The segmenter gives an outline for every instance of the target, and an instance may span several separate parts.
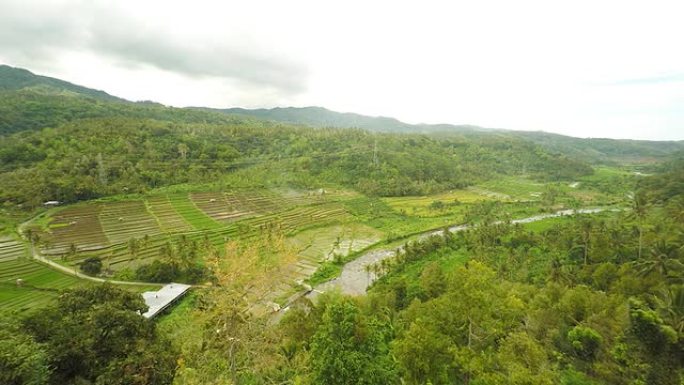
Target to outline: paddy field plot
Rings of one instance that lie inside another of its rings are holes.
[[[296,247],[298,254],[311,262],[319,262],[332,259],[336,255],[345,256],[349,254],[363,249],[371,245],[380,241],[384,235],[381,231],[361,224],[350,224],[346,225],[338,225],[314,229],[303,231],[288,239],[289,243]]]
[[[23,311],[42,306],[56,298],[59,290],[69,288],[83,283],[83,281],[71,276],[53,270],[46,266],[34,261],[22,258],[10,261],[0,262],[0,310],[14,310]],[[17,286],[17,279],[22,279],[22,286]]]
[[[99,216],[100,223],[107,238],[110,244],[124,243],[129,241],[132,238],[138,238],[160,234],[162,232],[158,222],[154,216],[148,212],[146,207],[143,201],[126,201],[103,204]]]
[[[471,190],[464,189],[460,190],[455,190],[445,193],[426,196],[411,196],[382,198],[382,200],[394,210],[400,213],[425,217],[428,216],[440,216],[453,211],[459,211],[461,204],[494,199],[493,197]],[[440,201],[442,208],[437,208],[433,205]]]
[[[148,210],[157,220],[162,231],[168,233],[183,232],[193,230],[193,228],[174,208],[167,195],[158,195],[148,198],[146,201],[146,206]]]
[[[60,254],[67,253],[73,245],[79,250],[86,251],[98,250],[108,246],[109,242],[103,231],[99,218],[99,214],[102,206],[97,204],[83,204],[75,206],[68,207],[58,212],[53,215],[46,231],[41,234],[41,239],[44,245],[43,252],[47,254]]]
[[[28,257],[28,251],[25,245],[21,242],[11,237],[0,237],[0,263],[7,261],[12,261],[24,257]]]

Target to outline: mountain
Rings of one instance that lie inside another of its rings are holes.
[[[330,110],[322,107],[311,106],[302,108],[292,107],[278,107],[271,109],[255,109],[233,108],[217,110],[225,113],[243,115],[285,123],[298,124],[321,128],[327,127],[338,128],[357,128],[379,132],[412,133],[459,132],[465,132],[488,131],[477,126],[465,125],[437,124],[409,124],[390,117],[375,117],[352,113],[343,113]]]
[[[82,96],[104,100],[113,101],[125,101],[123,99],[113,96],[103,91],[88,88],[70,83],[59,79],[37,75],[25,69],[17,68],[0,64],[0,91],[15,91],[26,90],[44,94],[70,96]]]
[[[550,151],[564,154],[573,158],[598,163],[620,164],[625,163],[648,163],[662,160],[675,152],[684,150],[684,141],[655,141],[597,138],[579,138],[539,131],[519,131],[500,129],[491,129],[470,125],[432,124],[409,124],[390,117],[374,117],[351,113],[340,113],[320,107],[282,107],[270,109],[253,109],[233,108],[217,110],[224,113],[235,114],[291,124],[299,124],[313,127],[358,128],[376,132],[419,133],[446,136],[453,134],[484,134],[510,136],[531,141]]]
[[[122,116],[157,119],[161,117],[193,122],[210,120],[216,122],[233,117],[239,119],[246,117],[318,128],[358,128],[374,132],[393,133],[417,133],[443,137],[455,135],[464,136],[516,138],[532,142],[551,152],[563,154],[577,160],[599,163],[617,164],[630,163],[647,163],[662,160],[674,152],[684,150],[684,141],[655,141],[578,138],[543,132],[530,132],[483,128],[471,125],[433,124],[410,124],[391,117],[375,117],[352,113],[341,113],[321,107],[292,107],[265,109],[249,109],[239,108],[217,109],[199,107],[183,108],[172,108],[151,102],[130,102],[99,90],[95,90],[58,79],[37,75],[25,69],[0,64],[0,134],[51,127],[77,119]]]
[[[529,140],[541,146],[550,151],[562,153],[573,158],[596,163],[650,163],[663,160],[676,152],[684,150],[684,141],[656,141],[598,138],[579,138],[544,132],[538,131],[510,131],[509,133],[523,139]]]

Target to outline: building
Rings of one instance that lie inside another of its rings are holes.
[[[149,307],[148,311],[142,314],[144,317],[149,319],[154,317],[172,305],[186,294],[191,287],[191,285],[172,283],[162,287],[161,290],[145,292],[142,295],[145,302]]]

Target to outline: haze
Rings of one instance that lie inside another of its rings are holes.
[[[68,0],[54,1],[4,0],[0,8],[0,62],[105,91],[132,100],[152,100],[175,106],[244,107],[248,108],[316,105],[335,110],[396,117],[407,122],[473,124],[485,127],[550,131],[574,136],[684,140],[684,52],[681,48],[683,6],[678,2],[575,1],[571,2],[530,1],[425,2],[357,1],[226,2],[124,1],[117,2]]]

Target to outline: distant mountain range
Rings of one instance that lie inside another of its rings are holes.
[[[240,108],[218,109],[207,109],[231,114],[235,114],[291,124],[299,124],[322,128],[326,127],[339,128],[358,128],[377,132],[414,133],[448,135],[458,134],[467,135],[474,134],[507,135],[530,140],[549,150],[567,155],[574,158],[598,162],[618,163],[623,162],[641,162],[661,159],[676,151],[684,150],[684,141],[652,141],[623,139],[579,138],[540,131],[519,131],[500,129],[492,129],[469,125],[435,124],[409,124],[390,117],[373,117],[352,113],[340,113],[320,107],[284,108],[277,107],[272,109],[246,109]]]
[[[285,123],[303,125],[320,128],[356,128],[370,131],[409,134],[485,136],[492,135],[509,136],[529,140],[548,150],[586,161],[612,163],[624,163],[657,161],[677,151],[684,151],[684,141],[654,141],[614,139],[579,138],[538,131],[517,131],[501,129],[491,129],[470,125],[434,124],[409,124],[390,117],[375,117],[352,113],[343,113],[332,111],[322,107],[278,107],[270,109],[251,109],[237,108],[217,109],[201,107],[189,107],[185,110],[204,111],[241,116]],[[124,99],[113,96],[103,91],[87,88],[58,79],[36,75],[25,69],[0,65],[0,92],[17,92],[32,93],[44,95],[82,97],[95,99],[101,102],[125,102],[137,105],[151,105],[162,106],[152,102],[129,102]]]
[[[278,107],[270,109],[255,109],[233,108],[217,110],[226,113],[243,115],[286,123],[299,124],[323,128],[327,127],[338,128],[357,128],[380,132],[413,133],[458,132],[479,132],[492,130],[470,125],[430,124],[409,124],[390,117],[374,117],[353,113],[343,113],[332,111],[322,107],[312,106],[308,107]]]

